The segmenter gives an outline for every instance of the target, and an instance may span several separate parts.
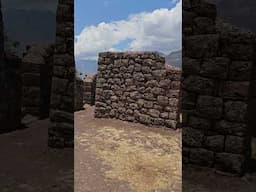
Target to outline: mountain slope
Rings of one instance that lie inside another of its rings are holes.
[[[165,57],[166,61],[167,64],[177,67],[181,69],[182,67],[182,51],[180,50],[178,51],[176,51],[171,53]]]

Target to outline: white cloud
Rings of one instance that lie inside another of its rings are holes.
[[[158,9],[151,12],[147,12],[131,15],[129,16],[127,20],[121,20],[108,23],[103,22],[95,26],[91,26],[85,27],[81,33],[76,37],[75,50],[75,54],[77,58],[84,59],[93,59],[97,58],[98,52],[105,51],[110,51],[117,50],[114,46],[127,39],[133,39],[126,50],[139,51],[159,51],[165,53],[169,53],[175,50],[181,49],[181,27],[182,23],[181,8],[181,4],[179,1],[174,8],[170,9]]]

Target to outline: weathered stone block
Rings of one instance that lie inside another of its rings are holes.
[[[228,58],[222,57],[216,57],[214,58],[206,59],[202,64],[200,72],[201,74],[202,75],[206,77],[210,77],[218,79],[223,79],[227,78],[228,70],[228,66],[230,61]]]
[[[216,152],[222,152],[224,149],[224,139],[225,137],[221,135],[217,135],[213,136],[208,136],[206,137],[204,142],[204,146],[210,150]]]
[[[226,137],[225,146],[225,152],[236,154],[241,154],[245,153],[245,142],[244,138],[236,136],[228,136]]]
[[[219,170],[227,172],[229,172],[237,174],[241,174],[242,170],[242,168],[244,161],[244,157],[241,155],[232,154],[228,153],[217,153],[216,156],[216,160],[215,167]]]
[[[202,118],[194,116],[190,116],[188,121],[188,125],[192,127],[193,128],[201,130],[209,130],[211,127],[211,122],[209,120]]]
[[[190,76],[186,78],[185,78],[182,84],[182,88],[185,90],[201,94],[206,94],[213,95],[213,94],[217,89],[218,91],[218,86],[216,82],[212,79],[196,76]]]
[[[233,61],[230,65],[229,79],[234,80],[246,81],[250,80],[251,72],[253,63],[250,61]]]
[[[236,123],[223,120],[219,122],[218,122],[215,127],[215,130],[224,135],[224,134],[227,135],[244,136],[246,132],[247,127],[246,124],[240,123]]]
[[[202,117],[206,117],[212,119],[219,119],[222,115],[222,111],[223,101],[221,98],[209,96],[199,96],[197,104],[197,113]]]
[[[193,58],[197,58],[199,59],[204,57],[207,58],[217,56],[218,49],[219,45],[219,37],[220,36],[212,34],[214,35],[196,35],[189,37],[186,38],[184,43],[184,48],[185,54],[189,57]]]
[[[183,127],[182,132],[182,137],[183,145],[186,146],[196,147],[200,147],[202,146],[203,138],[204,136],[202,132],[196,129],[195,129],[188,127]]]
[[[247,104],[245,102],[235,101],[229,101],[224,104],[224,115],[226,119],[227,120],[235,122],[245,122],[247,110]]]
[[[224,98],[231,99],[235,99],[246,100],[248,98],[249,90],[249,86],[250,86],[249,82],[246,81],[244,82],[228,81],[224,83],[223,90],[223,94]]]
[[[205,166],[211,166],[213,164],[214,158],[214,153],[211,151],[201,148],[191,148],[190,151],[190,162],[194,164]]]

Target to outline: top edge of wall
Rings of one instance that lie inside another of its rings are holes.
[[[99,57],[113,56],[117,55],[118,56],[131,56],[146,55],[153,55],[164,58],[164,57],[159,54],[158,52],[150,51],[131,51],[117,52],[113,52],[110,51],[106,52],[101,52],[99,53]]]

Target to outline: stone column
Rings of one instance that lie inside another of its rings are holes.
[[[74,89],[75,73],[74,50],[74,0],[59,0],[57,12],[56,42],[55,53],[54,57],[52,85],[51,98],[51,107],[50,114],[51,126],[49,129],[49,139],[48,143],[50,147],[73,147],[74,141]]]
[[[243,32],[229,24],[220,22],[216,23],[216,17],[217,13],[215,5],[207,2],[206,0],[183,0],[183,74],[182,91],[183,135],[183,162],[205,166],[214,167],[220,171],[229,172],[236,174],[242,174],[247,160],[249,156],[249,141],[247,116],[250,79],[253,61],[253,43],[255,36],[251,33]]]

